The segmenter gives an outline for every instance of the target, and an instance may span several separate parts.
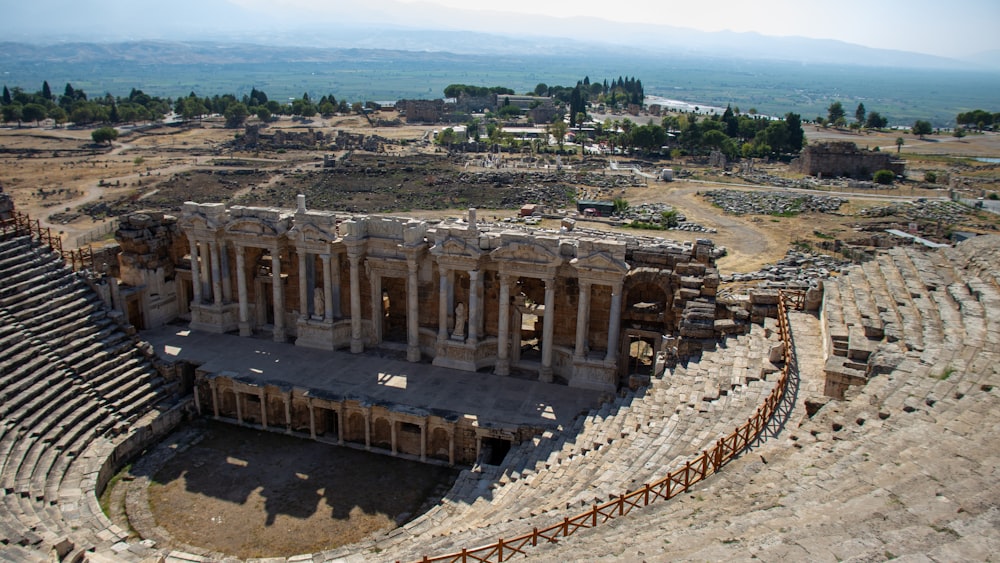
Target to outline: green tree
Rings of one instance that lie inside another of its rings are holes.
[[[618,197],[613,200],[613,210],[614,214],[619,215],[623,215],[628,210],[630,206],[628,201],[623,198]]]
[[[868,113],[865,125],[866,128],[873,129],[881,129],[886,127],[888,123],[888,120],[880,115],[880,113],[876,111],[873,111]]]
[[[271,111],[265,106],[260,106],[255,114],[260,121],[265,123],[270,121],[272,117]]]
[[[927,121],[923,120],[916,120],[912,129],[912,133],[919,136],[922,140],[925,135],[931,134],[933,130],[931,123]]]
[[[549,88],[545,83],[538,83],[533,91],[535,96],[543,96],[547,95]]]
[[[60,125],[66,122],[68,118],[68,116],[64,109],[58,106],[56,106],[48,111],[48,116],[53,119],[53,120],[56,125]]]
[[[861,124],[865,123],[866,115],[866,111],[865,107],[863,103],[859,103],[856,109],[855,113],[855,117],[856,123]]]
[[[453,128],[449,127],[441,131],[436,137],[435,142],[439,145],[444,146],[448,146],[457,142],[457,136]]]
[[[225,121],[225,126],[228,128],[237,128],[243,125],[246,119],[249,115],[249,111],[246,105],[241,102],[228,104],[224,113]]]
[[[785,116],[785,122],[787,133],[787,143],[786,148],[788,153],[800,153],[805,143],[805,137],[802,125],[801,115],[796,113],[788,112]]]
[[[16,121],[20,127],[22,119],[22,105],[10,103],[2,106],[0,113],[4,122],[8,123]]]
[[[12,102],[12,98],[8,87],[4,84],[2,92],[2,105],[10,105]]]
[[[836,124],[839,120],[843,120],[845,117],[845,112],[842,103],[838,101],[834,101],[828,108],[828,118],[827,118],[830,123]]]
[[[41,93],[41,96],[47,101],[53,100],[53,98],[50,86],[49,86],[47,80],[43,82]]]
[[[873,179],[876,183],[884,185],[888,185],[893,183],[895,179],[895,173],[890,170],[879,170],[874,173]]]
[[[117,139],[118,135],[118,131],[112,127],[103,127],[96,129],[92,132],[91,136],[94,142],[100,144],[105,142],[110,146],[113,140]]]
[[[26,121],[33,121],[37,124],[47,116],[47,110],[43,105],[35,103],[31,103],[24,106],[22,112],[22,118]]]
[[[895,143],[897,147],[897,154],[899,154],[902,146],[905,144],[905,140],[901,137],[897,137]]]
[[[564,147],[565,136],[568,130],[568,126],[561,118],[557,118],[553,123],[548,126],[548,132],[554,137],[560,151],[562,151]]]

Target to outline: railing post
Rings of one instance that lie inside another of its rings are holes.
[[[537,546],[538,531],[537,527],[534,527],[532,533],[532,545],[533,547]]]
[[[501,537],[498,541],[497,547],[498,559],[499,563],[504,561],[503,553],[503,549],[504,541]]]
[[[619,498],[619,516],[623,516],[624,514],[625,495],[620,493]]]

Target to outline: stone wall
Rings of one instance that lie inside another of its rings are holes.
[[[894,158],[890,153],[871,151],[858,148],[855,143],[838,141],[812,144],[803,149],[800,157],[792,161],[791,166],[792,170],[805,174],[816,176],[825,176],[846,177],[866,179],[871,178],[875,171],[886,169],[900,176],[904,173],[905,163]]]

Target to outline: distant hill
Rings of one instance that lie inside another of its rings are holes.
[[[705,32],[673,25],[614,22],[596,17],[571,17],[525,16],[504,12],[501,2],[494,13],[450,9],[428,3],[373,0],[357,3],[289,3],[281,9],[260,3],[219,0],[176,0],[143,4],[140,11],[132,0],[34,0],[5,5],[0,23],[0,37],[17,43],[77,45],[82,42],[120,43],[149,40],[166,41],[198,41],[290,47],[378,49],[483,54],[535,55],[540,54],[619,54],[623,56],[690,56],[777,60],[811,64],[839,64],[909,68],[964,69],[982,68],[981,61],[970,62],[908,52],[869,48],[840,41],[731,32]]]

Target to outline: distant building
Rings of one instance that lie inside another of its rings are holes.
[[[895,159],[893,155],[887,152],[870,151],[858,148],[856,144],[851,142],[838,141],[817,143],[803,149],[800,156],[792,161],[791,170],[814,176],[843,177],[870,179],[876,171],[886,169],[900,176],[904,173],[905,161]]]

